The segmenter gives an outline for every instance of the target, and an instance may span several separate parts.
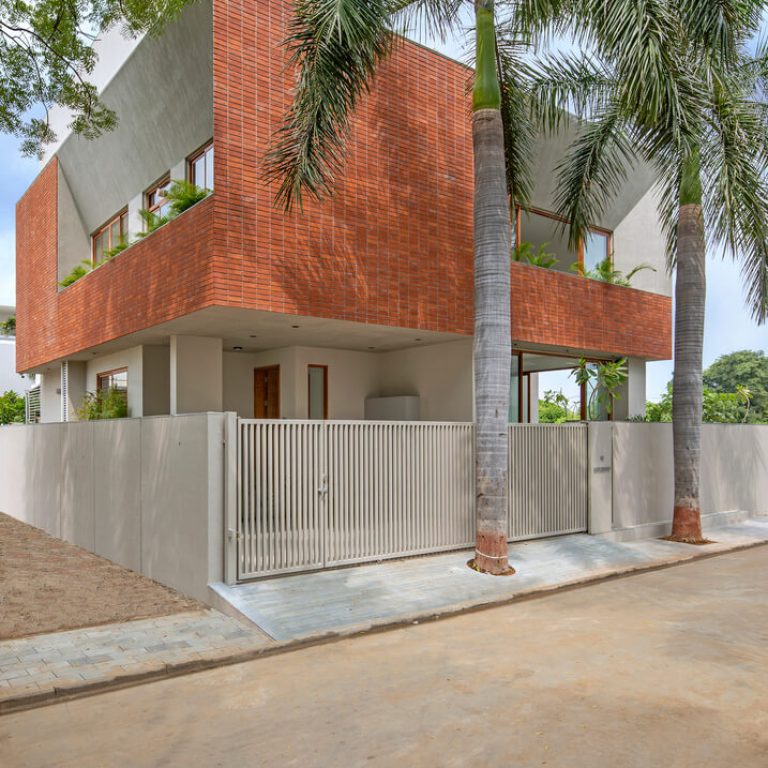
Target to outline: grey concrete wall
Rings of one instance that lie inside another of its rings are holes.
[[[224,414],[195,414],[186,416],[0,427],[0,511],[15,517],[199,599],[206,600],[209,581],[223,581],[224,472]]]
[[[188,5],[177,21],[168,26],[161,37],[145,37],[102,91],[103,102],[118,113],[118,128],[92,141],[71,134],[62,144],[58,157],[86,233],[91,233],[124,207],[133,198],[212,137],[212,10],[210,0]]]
[[[613,520],[615,529],[671,521],[673,508],[673,461],[671,424],[613,423]],[[741,510],[754,513],[768,513],[768,426],[704,424],[702,441],[701,500],[703,513],[708,514],[734,510]]]
[[[58,252],[58,281],[62,280],[70,273],[72,269],[83,261],[91,259],[91,245],[90,234],[84,223],[83,217],[78,207],[69,185],[66,175],[61,164],[58,165],[57,201],[58,199],[57,222]]]
[[[143,345],[142,383],[143,393],[143,415],[148,416],[170,414],[170,347],[157,345]]]
[[[223,407],[223,347],[221,338],[179,335],[172,335],[170,341],[170,413],[176,414],[214,411],[221,411]]]

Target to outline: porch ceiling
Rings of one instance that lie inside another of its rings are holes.
[[[458,340],[466,337],[460,334],[446,333],[309,317],[229,307],[210,307],[162,324],[83,350],[77,354],[66,356],[70,360],[83,360],[139,345],[169,345],[171,335],[190,335],[223,338],[225,351],[231,351],[235,347],[242,347],[242,351],[253,352],[290,346],[310,346],[361,351],[386,351]],[[59,361],[52,361],[29,372],[43,372]]]

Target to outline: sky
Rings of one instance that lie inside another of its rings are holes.
[[[738,267],[731,262],[723,260],[717,253],[708,258],[707,268],[708,290],[707,294],[704,354],[704,366],[708,365],[721,355],[741,349],[768,350],[768,327],[758,327],[751,319],[745,305]],[[0,133],[0,305],[15,304],[15,204],[38,173],[40,166],[38,160],[21,157],[18,140]],[[672,362],[651,362],[647,369],[647,395],[649,400],[658,400],[672,376]],[[551,374],[547,377],[546,388],[561,389],[570,397],[577,397],[578,388],[566,374]],[[429,45],[457,59],[465,59],[461,41],[457,39],[443,40],[426,40]]]

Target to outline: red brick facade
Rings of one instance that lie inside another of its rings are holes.
[[[345,176],[331,201],[307,204],[303,213],[285,214],[272,206],[273,193],[260,178],[263,153],[290,100],[291,77],[284,70],[284,38],[290,5],[289,0],[214,0],[214,127],[216,191],[212,197],[64,291],[56,289],[56,162],[47,166],[19,204],[17,218],[18,367],[23,370],[214,304],[469,335],[472,327],[472,163],[466,68],[416,45],[403,43],[381,71],[372,93],[358,108]],[[671,302],[668,298],[601,284],[550,271],[513,265],[513,337],[520,341],[655,358],[670,357]]]

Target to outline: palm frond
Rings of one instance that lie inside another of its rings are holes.
[[[558,190],[555,196],[555,205],[559,213],[569,220],[569,244],[574,248],[590,224],[596,221],[607,206],[620,190],[636,160],[636,156],[623,119],[616,109],[610,107],[592,121],[583,123],[575,140],[556,168],[558,176]]]
[[[392,35],[390,28],[392,0],[297,0],[286,43],[290,53],[290,63],[296,67],[298,79],[293,102],[265,160],[265,172],[268,179],[279,182],[275,200],[286,209],[301,201],[304,190],[319,199],[329,191],[343,163],[351,113],[362,94],[368,91],[378,65],[391,49]]]

